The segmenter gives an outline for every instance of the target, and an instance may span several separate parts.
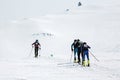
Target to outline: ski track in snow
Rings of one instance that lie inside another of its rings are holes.
[[[37,59],[31,58],[16,61],[12,60],[14,61],[9,61],[9,60],[7,61],[3,60],[3,63],[1,60],[0,64],[1,64],[0,68],[0,75],[3,77],[0,77],[0,80],[2,79],[3,80],[40,80],[38,79],[47,80],[51,79],[53,80],[57,80],[58,78],[61,79],[65,80],[65,78],[70,79],[68,80],[73,80],[74,77],[74,80],[84,79],[85,80],[101,80],[101,78],[104,78],[106,80],[119,80],[120,78],[118,73],[115,73],[115,71],[111,69],[108,68],[108,67],[95,63],[91,63],[91,67],[83,67],[80,65],[72,63],[65,64],[61,62],[58,62],[55,58],[42,56]],[[3,71],[5,70],[9,72],[4,72],[2,73],[1,71]]]

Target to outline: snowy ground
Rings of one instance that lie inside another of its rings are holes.
[[[59,59],[54,57],[50,57],[42,56],[37,59],[33,58],[28,58],[8,60],[1,60],[0,63],[0,79],[3,80],[60,80],[60,79],[64,80],[68,79],[71,80],[75,79],[73,80],[102,80],[119,80],[120,78],[120,71],[119,69],[120,67],[118,63],[119,63],[120,59],[114,59],[102,60],[99,62],[91,61],[91,67],[83,67],[77,64],[73,66],[73,63],[69,64],[69,59],[68,61],[63,59]]]
[[[25,18],[14,20],[12,20],[4,24],[0,24],[0,37],[1,35],[0,44],[0,80],[67,80],[65,79],[74,80],[120,80],[120,53],[120,41],[120,37],[119,39],[120,33],[120,15],[119,13],[120,5],[119,1],[115,0],[105,0],[103,4],[102,0],[97,2],[93,0],[93,3],[89,1],[86,4],[86,1],[83,1],[84,6],[70,8],[70,11],[65,12],[62,14],[57,14],[41,16],[37,17]],[[90,56],[90,60],[91,66],[89,67],[83,67],[80,65],[74,64],[70,62],[70,58],[72,53],[70,48],[73,41],[78,38],[82,41],[85,41],[90,45],[92,49],[90,51],[99,59],[99,63],[91,54]],[[38,39],[42,46],[42,50],[39,52],[41,56],[37,58],[38,59],[33,58],[34,54],[31,45],[36,39]],[[44,33],[49,35],[43,35]]]

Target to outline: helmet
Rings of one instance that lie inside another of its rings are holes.
[[[83,44],[88,44],[85,42],[83,42]]]
[[[78,41],[76,40],[75,38],[74,42]]]
[[[80,40],[81,39],[77,39],[78,43]]]
[[[38,42],[38,40],[34,41],[37,42]]]

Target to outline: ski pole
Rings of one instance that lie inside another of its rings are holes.
[[[70,62],[71,62],[73,54],[73,50],[71,53]]]
[[[93,55],[89,50],[89,52],[94,58],[95,59],[99,62],[99,60],[94,56],[96,55]]]
[[[30,57],[32,53],[33,49],[33,47],[32,47],[28,57]]]
[[[40,57],[41,55],[40,54],[41,48],[39,48],[38,56]]]

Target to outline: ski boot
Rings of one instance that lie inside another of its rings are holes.
[[[76,63],[76,57],[74,57],[74,63]]]
[[[77,62],[80,66],[81,62],[79,59]]]
[[[85,61],[82,61],[82,64],[85,68],[86,64],[85,66]]]
[[[88,62],[87,66],[90,67],[90,60],[86,61]]]

